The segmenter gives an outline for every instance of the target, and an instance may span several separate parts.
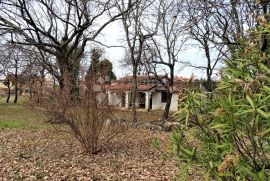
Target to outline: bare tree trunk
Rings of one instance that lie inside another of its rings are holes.
[[[171,104],[172,94],[170,91],[167,91],[167,99],[166,104],[163,115],[162,119],[163,125],[164,127],[164,124],[167,120],[169,117],[169,113]]]
[[[211,76],[212,75],[207,73],[207,78],[205,88],[206,88],[208,92],[212,92],[214,89],[213,81],[211,77]],[[208,69],[207,72],[209,71]]]
[[[207,40],[204,40],[204,49],[207,60],[207,68],[206,73],[207,71],[207,76],[206,87],[207,91],[212,92],[214,88],[213,85],[212,76],[212,72],[211,59],[209,47]]]
[[[18,87],[16,83],[15,86],[15,94],[14,103],[17,103],[18,97]]]
[[[269,34],[268,32],[264,32],[263,34],[262,32],[261,39],[262,44],[261,49],[262,52],[267,52],[269,49],[269,37],[268,39]],[[268,6],[269,2],[263,2],[262,5],[263,15],[268,23],[270,20],[268,13],[269,13],[268,8]],[[268,62],[265,62],[265,64],[270,64],[269,60]]]
[[[69,77],[71,88],[70,86],[71,91],[70,89],[71,100],[75,100],[74,101],[78,99],[79,95],[79,67],[75,66],[70,70],[69,69],[69,74],[68,72],[70,79]]]
[[[42,70],[40,72],[41,76],[40,85],[40,92],[39,90],[40,95],[38,97],[38,102],[40,97],[43,97],[44,92],[44,88],[45,76],[45,70],[43,67]]]
[[[62,51],[64,52],[60,52],[59,55],[60,56],[57,56],[58,61],[61,65],[59,66],[61,67],[60,74],[60,80],[58,80],[59,82],[60,89],[63,90],[66,88],[70,93],[71,98],[70,96],[71,101],[74,101],[78,99],[79,93],[79,75],[80,61],[77,61],[81,58],[79,57],[70,57],[64,56],[68,53],[63,50]]]
[[[170,67],[170,74],[169,85],[167,89],[167,99],[165,108],[163,114],[162,120],[163,124],[162,126],[164,126],[165,122],[168,120],[169,116],[170,109],[172,97],[174,82],[174,65],[173,63]]]
[[[6,103],[9,103],[10,96],[11,92],[11,89],[9,85],[7,86],[8,88],[8,96],[6,100]]]
[[[131,100],[132,98],[131,102],[132,100],[132,120],[133,124],[136,123],[137,123],[137,110],[136,105],[137,89],[137,66],[133,66],[133,74],[132,89],[132,95]]]
[[[243,32],[239,18],[237,10],[237,3],[239,3],[238,1],[234,0],[230,0],[231,6],[232,4],[232,8],[231,12],[233,17],[233,19],[232,19],[234,23],[236,26],[236,28],[235,41],[239,41],[242,36],[243,38]]]
[[[131,63],[133,70],[133,74],[132,93],[131,99],[133,120],[132,119],[133,124],[137,122],[136,100],[137,94],[137,81],[138,67],[141,62],[142,53],[144,49],[144,44],[146,40],[152,37],[157,34],[158,28],[160,21],[160,17],[157,18],[157,22],[155,24],[151,24],[156,26],[154,30],[152,26],[147,27],[148,21],[147,23],[142,20],[145,13],[144,13],[151,5],[153,3],[145,0],[141,0],[137,1],[134,1],[136,5],[132,11],[128,13],[122,15],[122,21],[125,34],[126,41],[128,46],[127,46],[129,54],[129,60]],[[121,4],[118,4],[118,9],[120,12],[124,12],[126,8],[125,3],[126,5],[126,0],[121,0]]]
[[[17,103],[18,97],[18,61],[16,58],[15,63],[15,76],[14,74],[15,78],[15,96],[14,103]]]

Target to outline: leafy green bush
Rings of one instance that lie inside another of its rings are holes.
[[[218,84],[216,89],[209,95],[191,89],[185,91],[180,102],[180,110],[177,115],[184,126],[175,131],[171,136],[171,139],[174,151],[183,163],[187,163],[187,165],[202,168],[207,178],[218,180],[264,180],[270,177],[270,139],[270,68],[269,63],[270,59],[270,55],[262,52],[252,44],[244,42],[240,49],[238,49],[234,60],[228,61],[221,80]]]

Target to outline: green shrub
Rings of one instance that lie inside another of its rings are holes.
[[[228,61],[221,80],[218,84],[216,89],[209,95],[190,89],[185,91],[180,102],[180,111],[176,114],[181,122],[184,126],[175,131],[171,136],[172,145],[175,152],[182,162],[190,166],[195,166],[202,169],[208,179],[223,180],[264,180],[270,177],[269,171],[270,167],[270,68],[269,64],[270,60],[270,55],[262,52],[259,49],[248,43],[243,43],[240,49],[237,50],[236,59]],[[192,136],[187,135],[192,131]]]

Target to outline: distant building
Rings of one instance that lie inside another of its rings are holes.
[[[4,79],[0,79],[0,95],[6,95],[8,93],[8,89],[6,80]],[[11,92],[13,92],[14,88],[13,86],[12,88],[12,82],[10,82]]]
[[[164,110],[166,105],[167,100],[167,96],[165,87],[153,76],[138,76],[137,80],[138,86],[137,85],[138,94],[136,102],[136,107],[140,109],[151,110]],[[132,80],[133,82],[132,76],[127,76],[113,82],[107,86],[108,100],[109,104],[121,107],[124,109],[128,109],[131,108]],[[179,77],[175,77],[172,98],[171,102],[170,111],[177,111],[178,109],[179,92],[185,88],[189,87],[189,79]],[[159,79],[166,83],[167,80],[165,76],[159,76]],[[191,83],[194,85],[200,86],[199,81]]]
[[[33,93],[42,93],[46,92],[54,87],[54,81],[52,79],[44,77],[37,76],[35,77],[28,77],[30,78],[24,77],[24,81],[22,81],[20,86],[20,90],[23,96],[24,95],[28,96],[31,95]]]
[[[8,90],[7,86],[3,83],[5,81],[1,80],[0,81],[0,95],[2,95],[6,94],[6,93]]]
[[[52,88],[53,88],[54,84],[53,80],[48,78],[42,78],[39,76],[24,76],[18,75],[18,93],[22,95],[29,95],[35,91],[40,90],[41,86],[43,90],[43,92],[48,91],[45,89]],[[4,95],[8,94],[8,87],[6,86],[7,82],[7,80],[5,79],[0,79],[0,95]],[[14,82],[15,80],[14,75],[10,75],[9,77],[9,81],[11,90],[11,93],[14,93],[15,85],[14,87]]]

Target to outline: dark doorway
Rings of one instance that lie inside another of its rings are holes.
[[[139,108],[145,108],[146,96],[147,95],[143,92],[140,92],[139,95]]]
[[[149,109],[152,110],[152,94],[150,94],[150,98],[149,102],[150,100],[149,105]]]
[[[168,98],[167,92],[163,91],[161,93],[161,103],[166,103]]]
[[[132,92],[129,92],[128,95],[129,104],[129,108],[132,108],[132,94],[133,96]]]
[[[126,103],[126,93],[124,92],[122,92],[121,99],[121,103],[122,107],[125,107]]]

